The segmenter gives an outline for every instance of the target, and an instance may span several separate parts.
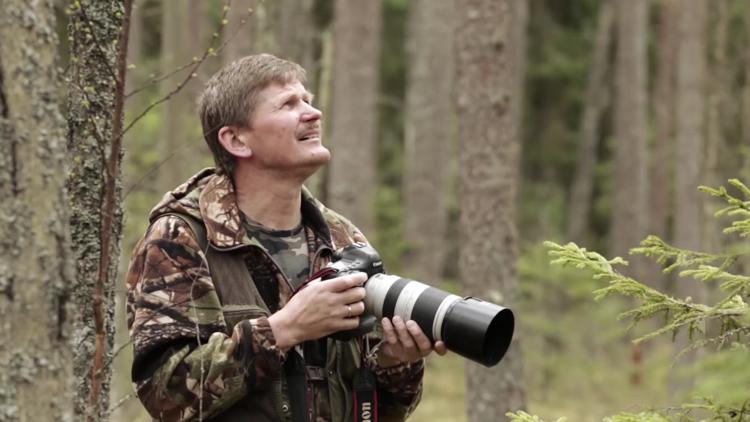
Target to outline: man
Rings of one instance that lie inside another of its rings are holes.
[[[434,350],[446,353],[442,341],[433,346],[414,321],[382,320],[382,341],[359,338],[347,341],[332,340],[331,334],[357,327],[363,308],[365,274],[347,275],[324,281],[307,279],[331,261],[333,251],[354,242],[367,242],[361,232],[346,219],[323,206],[303,188],[303,182],[330,159],[330,152],[321,144],[321,112],[311,105],[312,95],[304,88],[305,72],[299,65],[268,55],[243,57],[218,72],[208,82],[199,105],[205,137],[218,167],[204,170],[164,197],[150,214],[150,227],[135,249],[128,274],[128,324],[134,344],[133,378],[140,399],[154,419],[168,421],[198,420],[237,421],[355,421],[354,406],[363,411],[363,401],[377,390],[379,400],[369,417],[377,412],[381,421],[404,420],[420,399],[424,357]],[[374,377],[377,387],[369,387]]]

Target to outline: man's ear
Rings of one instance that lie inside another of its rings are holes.
[[[245,137],[241,133],[239,129],[235,126],[223,126],[218,133],[218,139],[222,146],[232,155],[241,158],[248,158],[252,156],[252,151],[248,145],[244,141]]]

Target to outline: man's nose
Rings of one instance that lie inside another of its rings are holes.
[[[305,104],[306,110],[303,112],[302,117],[303,121],[311,121],[320,120],[322,117],[322,111],[318,109],[310,104]]]

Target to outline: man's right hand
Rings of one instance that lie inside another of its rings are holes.
[[[277,347],[286,350],[307,340],[317,339],[339,331],[355,329],[359,324],[359,317],[365,310],[364,302],[365,290],[362,286],[367,279],[366,273],[355,273],[323,281],[314,280],[306,284],[304,288],[298,291],[282,309],[269,317],[269,322],[275,338]]]

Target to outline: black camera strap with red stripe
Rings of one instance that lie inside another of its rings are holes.
[[[368,368],[368,358],[372,353],[370,346],[369,337],[365,336],[360,344],[362,352],[360,368],[355,372],[353,380],[353,394],[354,410],[353,415],[354,422],[378,422],[378,401],[377,382],[375,377],[373,371]]]
[[[354,395],[353,399],[354,403],[354,422],[378,422],[378,398],[376,380],[374,375],[364,364],[357,371],[354,376],[354,381],[353,385]]]

